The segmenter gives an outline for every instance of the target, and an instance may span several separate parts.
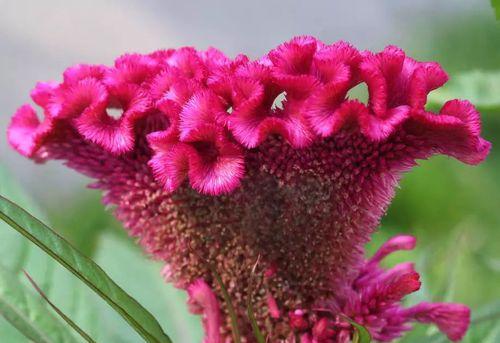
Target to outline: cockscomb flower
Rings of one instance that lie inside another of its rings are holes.
[[[251,302],[259,328],[271,342],[348,342],[352,337],[352,328],[343,315],[365,325],[376,339],[388,342],[410,328],[410,320],[435,324],[453,340],[460,339],[468,326],[468,310],[461,305],[423,303],[405,310],[400,304],[402,298],[420,287],[418,275],[408,263],[383,271],[377,263],[393,250],[413,248],[413,238],[399,237],[388,242],[371,260],[364,261],[363,247],[380,222],[402,173],[433,154],[445,154],[472,165],[484,160],[491,145],[480,137],[480,115],[467,100],[449,100],[437,114],[425,108],[427,94],[445,83],[448,77],[437,63],[418,62],[406,56],[402,50],[391,46],[378,53],[360,52],[344,41],[328,45],[310,37],[296,37],[254,61],[241,54],[232,60],[214,48],[199,52],[192,48],[164,50],[145,55],[129,54],[120,57],[112,67],[79,64],[67,70],[61,83],[38,83],[31,95],[34,102],[44,110],[41,120],[30,105],[23,105],[13,117],[8,132],[9,143],[20,153],[39,162],[55,158],[96,180],[91,186],[103,190],[105,204],[114,206],[116,215],[150,255],[166,263],[164,277],[189,293],[191,310],[203,315],[207,343],[231,341],[231,327],[227,306],[213,271],[218,273],[236,310],[240,331],[246,343],[254,340],[246,308]],[[360,83],[366,83],[370,95],[367,104],[349,97],[348,91]]]
[[[412,263],[401,263],[389,269],[385,270],[379,266],[380,261],[388,255],[399,250],[410,250],[415,247],[416,239],[412,236],[405,236],[401,235],[390,239],[378,250],[374,256],[359,265],[358,274],[353,281],[345,290],[338,293],[333,301],[329,302],[325,307],[312,312],[312,339],[321,342],[316,336],[314,328],[321,320],[330,322],[331,337],[339,336],[345,331],[344,335],[348,336],[352,328],[346,327],[339,313],[349,317],[366,327],[376,341],[387,342],[399,337],[406,331],[411,330],[411,322],[434,323],[452,341],[460,340],[467,330],[470,319],[470,310],[465,306],[460,304],[446,303],[421,303],[408,308],[403,308],[401,301],[405,296],[419,290],[421,283]]]

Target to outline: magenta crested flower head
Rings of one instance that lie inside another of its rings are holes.
[[[418,62],[393,45],[378,53],[360,52],[344,41],[328,45],[310,37],[296,37],[254,61],[241,54],[231,60],[213,47],[205,51],[186,48],[120,56],[112,67],[97,65],[77,65],[65,71],[62,83],[38,83],[30,96],[45,115],[41,121],[30,105],[23,105],[13,117],[8,132],[9,143],[20,153],[37,161],[57,159],[96,180],[91,186],[103,190],[105,203],[114,206],[116,215],[150,255],[166,263],[164,277],[188,292],[190,310],[203,316],[207,343],[231,342],[231,322],[226,301],[214,271],[220,276],[235,310],[242,338],[246,343],[254,340],[247,312],[248,303],[255,311],[256,323],[270,342],[350,342],[354,330],[347,317],[365,326],[377,341],[391,341],[410,329],[413,322],[433,323],[452,340],[458,340],[467,332],[470,311],[462,304],[424,303],[405,309],[401,299],[420,288],[419,276],[409,262],[384,271],[378,263],[392,251],[414,248],[415,238],[400,235],[386,242],[371,259],[364,260],[364,245],[379,224],[402,173],[433,154],[446,154],[468,164],[477,164],[485,158],[491,145],[480,137],[480,117],[473,105],[465,100],[450,100],[435,114],[425,108],[428,93],[446,83],[447,75],[436,62]],[[370,97],[366,103],[349,98],[349,90],[361,83],[366,83]]]

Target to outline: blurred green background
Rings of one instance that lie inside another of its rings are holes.
[[[404,178],[380,230],[368,246],[368,251],[373,252],[386,238],[399,233],[410,233],[418,237],[418,246],[414,251],[397,253],[386,261],[388,265],[407,260],[415,261],[423,279],[423,288],[409,299],[409,303],[422,300],[463,302],[471,307],[474,313],[472,327],[464,342],[500,342],[500,152],[497,148],[500,142],[500,24],[494,20],[492,13],[464,12],[451,14],[431,23],[422,15],[400,43],[410,56],[420,60],[435,60],[441,63],[451,76],[449,84],[430,98],[430,107],[436,107],[445,99],[461,97],[471,99],[481,111],[483,118],[483,136],[494,144],[488,160],[478,167],[465,166],[450,158],[438,157],[423,162]],[[94,258],[123,288],[135,297],[158,318],[175,342],[200,342],[202,335],[198,319],[188,314],[184,305],[185,295],[162,283],[159,265],[147,260],[120,226],[102,206],[98,192],[88,190],[76,191],[63,203],[35,200],[30,195],[30,187],[17,185],[15,168],[4,164],[0,178],[0,192],[17,201],[31,211],[44,218],[65,237],[86,254]],[[0,229],[0,259],[6,265],[23,264],[56,304],[73,316],[78,323],[96,337],[99,342],[140,342],[140,338],[101,302],[76,280],[38,251],[1,224]],[[432,328],[421,326],[400,341],[407,342],[445,342],[444,338]],[[22,337],[0,317],[0,342],[25,342]]]

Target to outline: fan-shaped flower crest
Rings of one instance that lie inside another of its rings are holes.
[[[191,310],[203,315],[207,343],[225,342],[231,337],[228,309],[212,271],[217,270],[236,308],[241,333],[247,342],[254,340],[247,314],[247,304],[252,302],[259,327],[272,342],[349,342],[354,331],[345,316],[365,325],[378,341],[391,341],[409,329],[412,321],[435,323],[451,340],[459,340],[468,328],[469,309],[459,304],[424,303],[405,309],[401,304],[402,297],[419,289],[421,281],[409,262],[384,271],[378,264],[389,252],[414,248],[414,237],[400,236],[389,240],[369,261],[363,258],[363,247],[380,222],[402,173],[434,154],[446,154],[468,164],[477,164],[485,158],[491,145],[480,137],[480,116],[472,104],[465,100],[449,100],[436,114],[425,108],[428,93],[446,83],[447,75],[437,63],[416,61],[392,45],[379,52],[359,51],[345,41],[326,45],[313,37],[296,37],[254,61],[243,55],[231,59],[212,47],[204,52],[189,48],[162,50],[147,54],[126,54],[117,59],[114,66],[77,65],[65,70],[62,82],[37,83],[30,97],[44,111],[41,120],[29,103],[18,108],[7,131],[10,144],[20,153],[39,162],[55,158],[96,180],[91,186],[104,191],[104,203],[115,206],[115,214],[152,257],[166,262],[165,277],[189,293]],[[368,87],[369,98],[366,104],[350,97],[349,90],[362,83]]]

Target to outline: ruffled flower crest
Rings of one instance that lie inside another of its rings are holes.
[[[57,159],[97,180],[91,185],[104,191],[104,203],[116,206],[115,214],[151,255],[167,263],[168,279],[189,292],[192,310],[204,316],[207,343],[222,342],[229,338],[228,310],[206,261],[212,261],[233,300],[243,336],[251,341],[252,331],[245,308],[251,300],[259,326],[272,341],[292,342],[297,333],[302,342],[349,342],[353,328],[341,315],[349,316],[367,327],[376,339],[389,342],[410,328],[412,321],[434,323],[453,341],[463,336],[468,325],[468,309],[462,305],[424,303],[404,310],[400,300],[420,287],[419,277],[410,262],[385,270],[378,263],[392,251],[414,248],[415,240],[407,236],[391,239],[370,260],[363,259],[363,244],[369,240],[391,200],[400,177],[420,159],[443,153],[469,164],[479,164],[487,155],[491,144],[480,137],[480,113],[466,100],[449,100],[437,114],[424,108],[428,93],[443,84],[448,77],[437,63],[415,61],[393,46],[378,53],[360,52],[344,41],[328,45],[310,37],[297,37],[253,61],[241,54],[232,59],[213,48],[201,52],[189,47],[157,51],[150,54],[124,54],[110,67],[99,65],[77,65],[66,70],[60,83],[38,83],[31,94],[33,102],[44,110],[41,119],[30,105],[23,105],[13,116],[7,133],[10,144],[20,153],[38,161]],[[367,104],[349,98],[349,90],[361,83],[368,85],[369,97]],[[261,262],[252,273],[256,259]]]

